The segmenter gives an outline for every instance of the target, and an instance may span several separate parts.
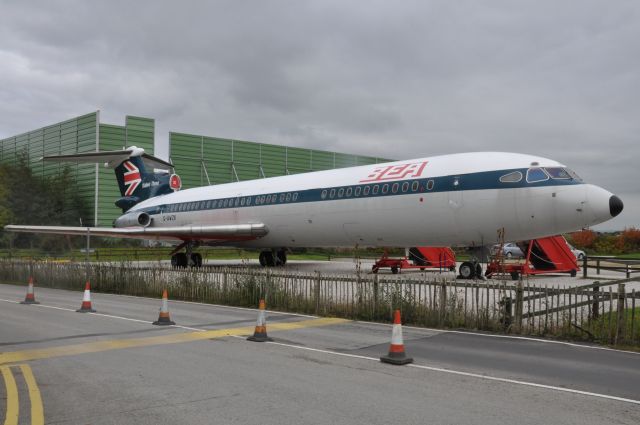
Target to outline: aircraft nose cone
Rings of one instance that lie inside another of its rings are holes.
[[[612,217],[616,217],[622,211],[624,206],[622,200],[618,197],[614,195],[610,197],[609,201],[609,205],[610,213]]]

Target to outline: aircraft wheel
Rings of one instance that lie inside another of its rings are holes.
[[[392,268],[391,266],[391,272],[394,274],[398,274],[399,270],[397,266],[393,266]]]
[[[186,268],[188,263],[186,254],[184,253],[176,253],[178,254],[174,254],[171,258],[171,263],[172,267],[177,268]]]
[[[263,251],[262,254],[264,254],[264,265],[267,267],[271,267],[275,266],[275,261],[273,253],[270,251]]]
[[[473,263],[469,262],[463,262],[460,266],[459,271],[460,277],[464,279],[472,279],[475,275],[475,269]]]
[[[507,259],[511,259],[513,256],[514,255],[510,252],[507,252],[506,257]]]
[[[259,262],[262,267],[266,267],[266,258],[265,251],[261,251],[259,255]]]
[[[286,252],[285,250],[278,250],[276,254],[276,265],[280,266],[284,266],[285,265],[287,261],[287,257]]]
[[[519,273],[517,272],[512,272],[510,273],[512,280],[517,281],[519,278]]]
[[[571,270],[570,275],[572,277],[576,277],[577,273],[577,270]]]
[[[199,253],[195,253],[191,254],[192,267],[194,267],[198,268],[202,267],[202,255]]]

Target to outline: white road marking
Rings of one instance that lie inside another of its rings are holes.
[[[640,400],[631,399],[604,394],[585,391],[530,382],[473,373],[423,365],[409,364],[405,366],[421,369],[444,373],[470,377],[480,379],[532,387],[589,396],[640,405]],[[355,358],[380,362],[380,358],[338,352],[290,344],[275,342],[265,342],[269,344],[291,348],[316,352],[339,356]],[[245,339],[245,337],[233,335],[233,337]]]
[[[112,315],[102,313],[92,312],[82,314],[89,314],[87,315],[99,316],[116,319],[135,322],[148,324],[152,324],[154,322],[137,319],[120,316]],[[46,308],[70,312],[77,312],[73,309],[47,305],[40,303],[42,304],[31,304],[31,306],[42,308]],[[167,327],[181,328],[183,329],[202,332],[207,330],[205,329],[195,328],[186,326],[178,325],[168,325]],[[6,302],[16,304],[20,304],[20,302],[12,300],[0,299],[1,302]]]

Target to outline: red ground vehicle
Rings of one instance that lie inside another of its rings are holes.
[[[422,270],[429,269],[438,269],[442,271],[455,270],[456,264],[456,259],[455,254],[449,247],[413,247],[409,249],[409,255],[402,258],[389,258],[386,249],[383,255],[372,267],[372,272],[377,273],[380,268],[390,268],[393,274],[397,274],[402,269],[418,269]]]
[[[553,236],[551,237],[537,239],[529,241],[525,254],[524,262],[518,261],[504,260],[501,256],[502,250],[500,250],[498,256],[488,264],[485,276],[490,278],[497,274],[510,274],[513,280],[517,280],[520,275],[527,275],[551,273],[561,273],[568,272],[573,278],[580,269],[575,256],[562,236]]]

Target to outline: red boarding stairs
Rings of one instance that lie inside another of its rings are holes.
[[[572,252],[563,236],[558,235],[529,241],[527,248],[524,262],[519,261],[517,262],[505,261],[502,257],[502,249],[500,249],[498,255],[488,264],[485,276],[489,278],[499,274],[510,274],[513,280],[517,280],[522,275],[529,275],[555,273],[569,273],[574,278],[580,269],[575,256]]]

